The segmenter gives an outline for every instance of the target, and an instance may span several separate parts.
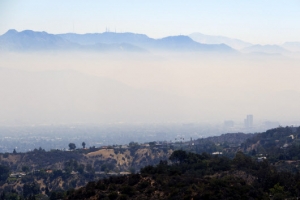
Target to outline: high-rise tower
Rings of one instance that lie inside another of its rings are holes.
[[[247,115],[245,120],[244,118],[244,122],[245,128],[252,128],[253,126],[253,115]]]

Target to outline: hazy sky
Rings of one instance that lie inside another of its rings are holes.
[[[78,123],[149,122],[221,122],[228,119],[242,121],[247,114],[253,114],[256,120],[289,121],[300,119],[300,94],[299,79],[300,75],[299,54],[294,52],[286,55],[269,54],[234,54],[170,53],[154,52],[142,54],[122,54],[65,52],[15,53],[0,53],[0,124]],[[143,33],[154,38],[197,32],[210,35],[220,35],[244,40],[252,43],[271,44],[281,44],[287,41],[300,41],[300,1],[252,0],[245,1],[239,0],[208,0],[204,1],[154,0],[149,1],[133,0],[86,1],[70,0],[59,1],[27,0],[0,0],[0,34],[6,33],[7,29],[45,31],[52,33],[61,33],[72,32],[81,33],[104,32],[108,27],[109,31]]]
[[[76,53],[72,52],[58,53],[34,53],[28,54],[5,53],[0,55],[0,125],[21,124],[104,123],[124,122],[129,123],[221,123],[225,120],[233,120],[241,123],[247,114],[253,114],[256,125],[265,120],[284,122],[285,121],[295,121],[300,119],[300,114],[299,59],[275,55],[271,56],[245,55],[227,55],[194,53],[166,54],[122,54]]]
[[[189,0],[185,1],[173,0],[153,0],[149,1],[131,0],[90,1],[68,0],[61,1],[53,0],[49,1],[39,0],[2,0],[0,3],[0,34],[5,33],[9,29],[16,29],[19,31],[26,29],[56,33],[75,32],[79,33],[96,32],[104,32],[108,27],[110,31],[144,33],[151,37],[158,38],[170,35],[189,34],[195,32],[212,35],[221,35],[244,40],[248,42],[266,44],[266,43],[279,44],[288,41],[300,41],[300,0],[281,1],[277,0],[254,0],[248,1],[226,0]]]

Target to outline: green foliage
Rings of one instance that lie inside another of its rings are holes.
[[[149,142],[150,147],[154,147],[156,144],[156,142],[154,140],[153,142]]]
[[[25,197],[29,197],[31,195],[35,195],[40,193],[40,188],[38,183],[34,181],[34,182],[29,183],[25,183],[23,186],[23,196]]]
[[[69,145],[68,145],[70,150],[75,150],[76,149],[76,145],[73,143],[69,143]]]
[[[278,195],[279,194],[283,195],[284,193],[284,187],[280,186],[280,184],[278,183],[276,184],[275,184],[273,188],[270,189],[270,193],[273,195]]]
[[[140,145],[136,142],[133,142],[133,141],[129,143],[129,147],[135,147]]]
[[[101,164],[100,170],[101,168],[101,171],[109,172],[109,171],[114,169],[115,168],[115,164],[110,162],[106,163],[102,165]]]
[[[136,171],[137,170],[133,167],[130,167],[129,169],[130,173],[134,174]]]
[[[79,164],[76,160],[72,159],[64,163],[64,167],[65,171],[69,174],[73,171],[78,172],[81,174],[85,173],[84,172],[84,168],[85,168],[83,164]],[[87,171],[91,169],[89,167],[90,167],[92,166],[88,165],[87,165],[88,167],[87,167]]]
[[[34,180],[33,176],[28,175],[23,177],[22,176],[21,181],[23,183],[27,183],[35,181]]]
[[[65,195],[64,193],[59,191],[57,192],[53,191],[55,192],[52,192],[49,199],[52,200],[54,200],[63,199]]]
[[[3,165],[0,165],[0,182],[5,181],[6,181],[6,180],[9,176],[10,171],[8,167]]]
[[[135,190],[132,186],[126,185],[122,187],[121,188],[121,193],[129,196],[133,196],[135,192]]]
[[[300,128],[288,127],[280,127],[272,129],[265,131],[267,132],[259,133],[255,134],[252,138],[247,139],[244,143],[240,144],[245,153],[246,152],[253,156],[257,156],[260,154],[268,155],[268,159],[273,163],[277,162],[281,160],[298,160],[300,153],[300,143],[299,139],[300,135]],[[247,149],[251,149],[250,152],[247,152]],[[252,146],[255,146],[255,149],[252,149]]]
[[[114,200],[118,198],[118,196],[119,196],[117,192],[111,192],[108,196],[110,200]]]
[[[0,196],[0,200],[19,200],[22,198],[17,194],[19,193],[13,192],[6,192],[8,193],[3,192]]]
[[[251,164],[256,164],[252,162],[255,162],[251,159],[252,158],[245,155],[241,152],[239,152],[241,151],[237,152],[235,158],[233,159],[233,163],[234,163],[237,169],[247,168],[248,167],[253,165]]]
[[[170,157],[169,159],[173,162],[178,163],[176,162],[183,163],[185,160],[186,162],[187,157],[187,153],[186,152],[182,150],[177,150],[179,151],[174,151]]]
[[[63,176],[63,174],[62,170],[54,170],[53,173],[53,178],[57,178],[58,177]]]
[[[141,174],[132,174],[127,176],[113,177],[101,180],[85,188],[75,191],[73,195],[68,196],[67,199],[75,199],[86,198],[88,196],[88,190],[92,190],[96,192],[95,196],[108,196],[110,200],[116,198],[133,199],[156,199],[155,194],[160,193],[159,199],[269,199],[269,194],[273,195],[274,199],[295,197],[300,191],[298,184],[300,187],[300,174],[295,175],[285,172],[286,173],[279,172],[266,161],[259,163],[241,152],[237,153],[234,159],[231,160],[225,157],[219,156],[213,156],[205,153],[201,154],[188,153],[180,150],[175,152],[169,157],[174,163],[170,165],[167,161],[162,161],[156,166],[147,166],[141,169]],[[288,191],[284,190],[288,187]]]
[[[140,174],[112,177],[95,182],[91,182],[85,187],[78,190],[60,192],[54,187],[45,188],[50,199],[83,199],[87,198],[100,199],[211,199],[268,199],[271,194],[273,199],[290,199],[300,196],[300,177],[299,170],[286,163],[282,169],[291,171],[295,174],[283,171],[278,171],[280,162],[273,164],[280,160],[299,160],[300,150],[300,142],[289,137],[291,134],[300,136],[300,127],[297,133],[289,127],[281,127],[259,134],[254,134],[252,138],[243,143],[241,148],[232,147],[233,142],[220,141],[219,146],[208,140],[201,140],[193,146],[182,146],[190,152],[180,150],[174,151],[168,161],[156,159],[157,166],[147,166],[140,170]],[[93,166],[89,164],[81,165],[83,152],[95,151],[95,149],[65,152],[54,150],[48,153],[38,149],[28,153],[26,157],[30,162],[39,163],[35,166],[44,166],[54,161],[66,160],[64,166],[65,174],[60,170],[54,170],[50,175],[43,170],[22,178],[22,183],[34,182],[38,177],[48,181],[65,180],[63,185],[64,189],[74,188],[84,184],[88,181],[95,180],[95,176],[106,176],[93,173],[100,170],[108,172],[119,168],[114,159],[102,160],[95,161]],[[221,151],[225,147],[229,149],[241,149],[241,152],[231,151],[227,154],[230,158],[220,155],[207,154],[214,151]],[[138,144],[133,142],[129,149],[132,155],[136,155],[136,150],[140,148]],[[152,154],[160,153],[162,149],[151,148]],[[267,160],[257,162],[258,156],[266,156]],[[148,155],[145,156],[139,163],[147,163]],[[114,149],[115,153],[126,151],[123,149]],[[70,174],[71,170],[80,173],[75,175]],[[7,190],[6,195],[15,196],[11,192]],[[35,198],[35,194],[29,194],[28,198]],[[138,165],[132,165],[132,173],[135,167],[138,170]],[[281,148],[286,142],[289,146],[285,148]],[[8,165],[7,159],[3,159],[4,163]],[[295,166],[300,164],[295,162]]]
[[[27,166],[22,166],[22,171],[26,173],[29,172],[29,167]]]

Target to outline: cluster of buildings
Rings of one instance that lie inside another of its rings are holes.
[[[244,120],[244,127],[245,129],[249,129],[253,128],[253,115],[249,114],[249,116],[248,114]],[[233,120],[228,120],[224,121],[224,127],[227,128],[232,128],[236,125],[235,124]]]

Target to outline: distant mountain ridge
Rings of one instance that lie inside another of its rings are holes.
[[[235,39],[222,36],[215,36],[207,35],[200,33],[193,33],[189,35],[190,38],[197,42],[205,44],[225,44],[233,48],[239,50],[250,46],[253,44],[237,39]]]
[[[38,51],[51,50],[78,50],[84,51],[88,50],[97,51],[132,51],[143,52],[147,51],[143,49],[130,44],[124,43],[116,44],[118,43],[111,44],[93,43],[95,44],[84,45],[71,41],[62,37],[58,35],[52,34],[45,32],[36,32],[31,30],[27,30],[19,32],[15,30],[10,30],[3,34],[0,38],[0,50],[17,51],[35,51],[40,50]]]
[[[203,44],[193,41],[190,37],[182,35],[176,36],[170,36],[159,39],[150,38],[146,35],[142,34],[129,33],[125,33],[103,32],[105,33],[83,34],[76,34],[72,33],[62,34],[58,34],[63,38],[73,42],[78,43],[83,45],[99,43],[111,44],[116,43],[129,43],[147,49],[175,50],[208,51],[233,51],[232,47],[222,44]]]
[[[151,38],[144,34],[140,34],[127,32],[123,33],[110,32],[78,34],[74,33],[55,34],[51,34],[43,31],[41,32],[31,30],[17,31],[12,29],[0,36],[0,50],[5,51],[54,51],[59,50],[70,51],[92,51],[103,52],[107,51],[112,52],[137,52],[160,51],[172,51],[203,52],[211,52],[232,53],[240,51],[240,52],[253,54],[286,54],[292,52],[300,52],[300,42],[287,42],[281,45],[256,45],[237,39],[220,36],[205,35],[200,33],[193,33],[187,36],[185,35],[169,36],[158,39]]]
[[[296,52],[300,52],[300,42],[287,42],[285,43],[281,46],[290,51]]]
[[[62,38],[53,34],[49,34],[45,32],[37,32],[29,30],[25,30],[21,32],[17,32],[16,30],[10,30],[3,34],[0,38],[0,49],[5,50],[38,50],[42,49],[46,50],[55,49],[60,49],[62,48],[67,49],[74,48],[78,47],[78,45]]]
[[[289,53],[289,51],[282,47],[278,45],[252,45],[254,46],[247,47],[243,49],[242,48],[242,52],[247,53],[258,53],[275,54],[280,54]]]
[[[77,50],[84,51],[88,50],[99,51],[125,51],[144,52],[148,50],[179,51],[192,51],[235,52],[235,50],[228,46],[223,44],[214,44],[212,45],[197,43],[187,36],[171,36],[160,39],[154,39],[142,34],[126,33],[114,33],[112,32],[80,34],[71,33],[61,34],[49,34],[45,32],[36,32],[31,30],[27,30],[19,32],[15,30],[9,30],[0,37],[0,49],[3,50],[15,51],[14,50],[20,51],[51,50]]]
[[[91,33],[81,34],[71,33],[59,34],[57,35],[72,42],[74,42],[83,45],[93,45],[97,43],[104,43],[108,44],[115,43],[124,43],[124,42],[133,44],[144,43],[149,43],[154,41],[154,39],[150,38],[146,35],[142,34],[128,33],[119,33],[109,32],[106,32],[102,33]]]

